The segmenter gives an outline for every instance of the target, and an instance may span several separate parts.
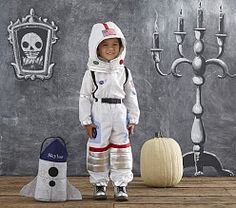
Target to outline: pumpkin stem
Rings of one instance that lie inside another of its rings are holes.
[[[163,135],[161,131],[157,131],[159,132],[155,132],[155,137],[159,138],[163,138]]]

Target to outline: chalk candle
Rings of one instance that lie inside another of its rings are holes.
[[[174,32],[174,33],[176,37],[177,45],[178,43],[177,50],[178,52],[181,57],[184,57],[183,52],[183,48],[182,44],[184,40],[186,33],[185,31],[184,33],[184,23],[183,10],[181,9],[179,13],[179,16],[177,18],[177,31]]]
[[[177,28],[178,32],[183,32],[184,30],[184,21],[182,8],[179,13],[179,17],[177,19]]]
[[[224,33],[224,14],[222,10],[222,6],[220,6],[219,21],[219,33],[222,34]]]
[[[155,30],[153,34],[153,48],[159,48],[159,36],[157,23],[158,15],[156,11],[155,29]]]
[[[225,14],[223,13],[222,4],[220,7],[219,17],[219,21],[218,32],[216,35],[217,39],[217,43],[219,47],[219,50],[217,58],[219,58],[223,53],[224,49],[224,45],[225,39],[227,35],[225,34],[224,33],[224,16]]]
[[[154,31],[152,35],[152,40],[153,48],[151,50],[153,57],[154,62],[155,64],[155,68],[158,73],[162,76],[165,76],[169,74],[162,73],[159,67],[159,65],[161,53],[164,50],[160,48],[159,43],[159,34],[157,21],[158,19],[158,15],[157,11],[155,11],[156,15],[156,17],[154,25]]]
[[[154,32],[153,35],[153,48],[159,48],[159,33],[158,32]]]
[[[202,7],[202,3],[200,0],[199,7],[197,10],[197,28],[202,28],[203,24],[203,12]]]

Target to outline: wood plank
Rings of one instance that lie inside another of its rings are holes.
[[[174,187],[227,187],[236,187],[236,177],[185,177],[180,181],[181,182]],[[132,182],[131,186],[134,185],[135,187],[142,186],[146,186],[143,182],[141,178],[137,178],[136,180]]]
[[[226,205],[208,204],[209,205],[203,204],[197,204],[199,205],[193,204],[174,204],[176,205],[170,204],[114,204],[114,208],[233,208],[232,205]]]
[[[96,206],[97,207],[102,207],[106,208],[111,207],[126,207],[151,207],[155,205],[157,208],[157,205],[161,207],[181,207],[183,206],[188,207],[192,206],[193,207],[217,207],[217,205],[223,205],[220,207],[236,207],[236,199],[233,197],[224,198],[214,197],[177,197],[179,198],[173,197],[142,197],[136,198],[130,197],[128,202],[124,202],[116,203],[113,199],[109,199],[105,201],[95,201],[90,198],[86,198],[81,201],[71,201],[56,203],[39,202],[32,199],[16,196],[14,197],[0,197],[1,207],[6,208],[14,207],[21,208],[56,208],[56,207],[60,208],[64,207],[65,208],[72,208],[83,207],[87,208]]]
[[[171,197],[170,196],[164,197],[165,196],[159,197],[148,197],[150,196],[142,197],[129,197],[129,203],[149,203],[168,204],[236,204],[236,198],[231,196],[217,197],[211,197],[207,196],[201,197],[195,196],[197,197],[187,197],[183,195],[182,197],[175,197],[177,196]]]
[[[57,202],[43,202],[37,201],[32,198],[23,197],[19,196],[1,196],[0,199],[0,207],[6,208],[10,207],[19,208],[57,208],[78,208],[76,207],[94,208],[94,204],[96,204],[96,207],[104,207],[104,208],[113,206],[114,200],[111,199],[103,201],[96,201],[91,198],[93,197],[84,197],[83,200],[79,201],[75,201]]]
[[[236,188],[226,188],[228,187],[225,188],[228,193],[229,191],[229,194],[235,197],[236,195]]]
[[[127,189],[129,193],[129,196],[134,196],[138,197],[143,196],[151,196],[155,197],[166,196],[206,196],[224,196],[235,195],[236,191],[233,189],[226,189],[222,187],[218,188],[215,188],[213,192],[211,187],[200,187],[183,188],[179,187],[171,188],[161,188],[139,187],[135,187],[129,186]],[[0,188],[0,196],[3,195],[19,195],[20,189],[21,191],[22,186],[16,185],[18,186],[1,185]],[[75,186],[81,191],[82,195],[92,195],[93,191],[91,186],[87,187],[87,188]],[[108,196],[113,195],[113,189],[110,185],[108,188]]]
[[[138,188],[134,189],[129,188],[128,190],[129,192],[129,196],[138,197],[148,196],[153,197],[172,196],[178,197],[179,196],[186,196],[184,197],[197,196],[199,197],[204,196],[230,196],[231,194],[224,188],[215,188],[213,192],[212,188],[200,188],[196,187],[198,188],[164,188],[160,189],[156,188],[136,189]]]
[[[80,207],[90,208],[94,207],[115,208],[153,208],[151,207],[170,208],[174,207],[177,208],[183,207],[192,208],[231,208],[236,207],[236,177],[184,177],[177,186],[169,188],[155,188],[146,186],[140,177],[137,177],[128,185],[129,201],[117,203],[113,198],[113,189],[110,183],[108,190],[108,200],[102,201],[96,201],[92,199],[92,194],[93,192],[92,187],[89,183],[88,177],[69,177],[69,181],[80,190],[83,196],[83,201],[71,201],[56,203],[48,203],[35,201],[34,199],[19,196],[19,191],[23,186],[31,181],[35,177],[0,176],[0,207],[7,208],[63,208],[75,208]]]

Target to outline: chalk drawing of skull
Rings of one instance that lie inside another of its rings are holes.
[[[30,64],[34,64],[36,63],[40,65],[42,64],[43,57],[42,56],[38,58],[37,57],[42,49],[43,47],[43,42],[40,36],[33,32],[29,32],[31,33],[26,33],[22,38],[21,43],[21,47],[25,54],[27,58],[23,58],[24,65]]]
[[[56,33],[58,31],[58,27],[54,21],[49,21],[48,18],[44,18],[37,15],[36,14],[33,8],[31,8],[29,13],[25,17],[19,18],[15,21],[10,21],[10,25],[8,25],[7,29],[9,33],[8,39],[13,49],[14,56],[15,62],[10,64],[14,67],[16,78],[19,79],[29,79],[33,80],[38,79],[44,80],[45,79],[49,79],[52,77],[53,69],[55,63],[51,63],[51,58],[53,46],[58,40]]]
[[[21,41],[21,45],[22,49],[27,57],[30,58],[35,59],[38,55],[41,50],[42,50],[43,44],[42,40],[38,34],[31,32],[24,35]]]

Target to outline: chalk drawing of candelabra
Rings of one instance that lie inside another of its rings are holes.
[[[193,48],[195,55],[192,61],[184,57],[183,52],[183,44],[186,33],[184,30],[184,20],[182,8],[177,19],[177,31],[174,33],[176,37],[177,46],[177,50],[180,57],[172,62],[171,69],[169,73],[165,73],[160,69],[160,65],[161,53],[164,49],[159,48],[159,36],[157,23],[158,15],[156,12],[155,30],[152,37],[153,39],[153,47],[151,51],[154,62],[155,68],[159,75],[163,76],[167,76],[171,74],[175,77],[180,78],[183,76],[177,72],[177,67],[181,64],[186,63],[192,66],[193,73],[194,75],[192,79],[193,82],[196,87],[196,102],[193,107],[192,111],[194,115],[194,120],[192,125],[191,134],[191,140],[193,144],[193,151],[187,153],[183,155],[184,168],[189,167],[195,167],[195,176],[203,175],[203,166],[211,166],[215,168],[219,175],[224,176],[233,176],[234,174],[229,170],[224,169],[222,164],[216,155],[213,154],[204,150],[204,145],[206,138],[205,130],[202,119],[203,111],[203,107],[201,101],[201,88],[205,81],[204,74],[208,65],[215,65],[219,66],[222,70],[222,74],[217,77],[221,79],[228,77],[236,77],[236,74],[230,74],[227,64],[219,58],[223,55],[224,49],[224,45],[226,37],[227,36],[224,32],[224,14],[222,10],[222,6],[220,7],[219,22],[219,30],[216,35],[218,48],[218,53],[217,57],[206,60],[203,55],[204,49],[204,41],[203,39],[206,28],[203,27],[203,14],[202,3],[200,0],[199,5],[197,12],[197,26],[194,30],[195,37],[196,39],[194,43]]]

